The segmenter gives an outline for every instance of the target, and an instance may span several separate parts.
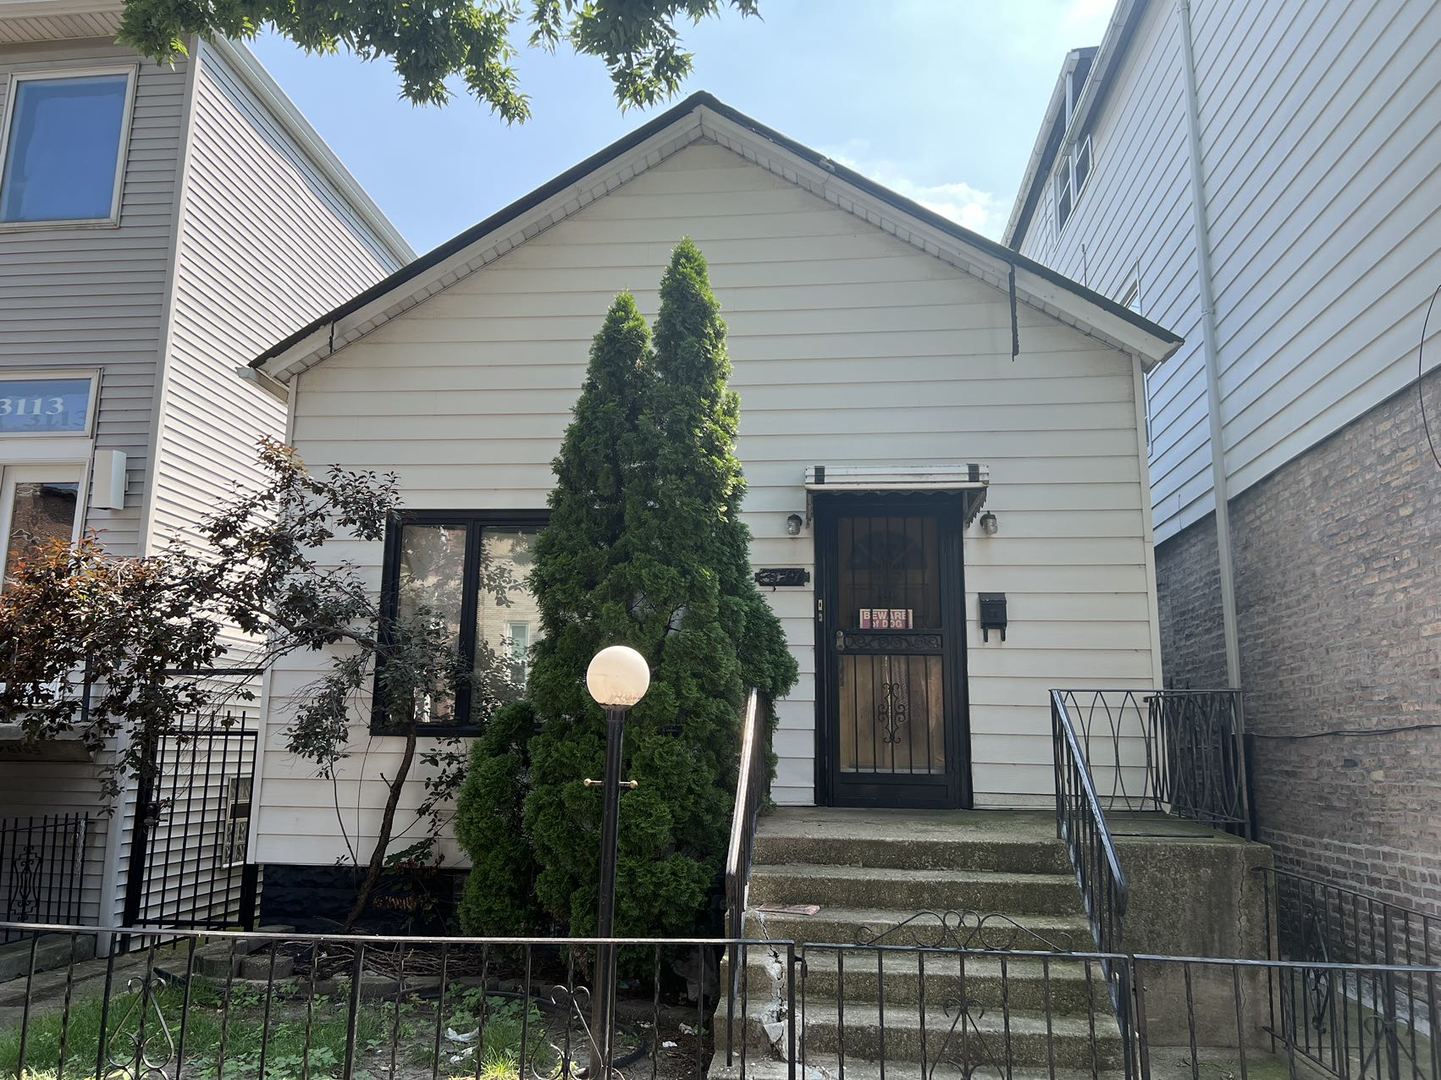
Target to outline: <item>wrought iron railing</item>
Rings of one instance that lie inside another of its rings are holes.
[[[0,918],[13,923],[73,923],[79,921],[84,881],[85,851],[90,817],[84,813],[72,813],[0,819],[0,896],[5,904]],[[2,931],[0,943],[9,942],[19,935],[19,931]]]
[[[168,673],[196,684],[206,694],[201,709],[172,717],[161,733],[153,735],[136,786],[136,816],[126,869],[123,921],[130,925],[254,928],[260,870],[247,848],[259,744],[260,710],[256,702],[263,668],[230,667]]]
[[[742,716],[741,743],[738,777],[728,844],[725,873],[726,933],[733,940],[743,936],[747,889],[754,847],[757,817],[768,793],[764,710],[759,692],[753,689],[748,695]],[[727,955],[729,976],[727,984],[728,1016],[735,1011],[728,1007],[734,1003],[741,986],[740,957],[732,944]],[[728,1051],[733,1033],[727,1030]]]
[[[1065,843],[1098,949],[1107,953],[1121,953],[1125,950],[1123,926],[1130,890],[1094,782],[1085,743],[1077,731],[1071,712],[1070,691],[1052,690],[1051,703],[1057,825],[1057,836]],[[1121,969],[1107,964],[1112,999],[1119,1011],[1125,1008],[1128,996]]]
[[[1251,831],[1241,691],[1234,690],[1129,690],[1089,689],[1055,691],[1069,715],[1091,768],[1094,787],[1108,810],[1158,811],[1248,837]]]
[[[0,1077],[405,1077],[509,1076],[518,1080],[566,1080],[583,1075],[598,1034],[587,1029],[596,946],[615,947],[623,979],[607,1039],[620,1050],[609,1080],[702,1080],[709,1075],[761,1080],[892,1076],[934,1080],[1022,1077],[1107,1077],[1158,1080],[1303,1076],[1304,1031],[1276,1022],[1277,1010],[1304,1006],[1306,987],[1435,981],[1441,967],[1238,960],[929,946],[924,940],[844,945],[726,939],[587,939],[340,936],[47,926],[16,928],[34,940],[28,973],[0,985]],[[730,1002],[705,975],[717,956],[734,948],[746,974],[738,1002]],[[732,1010],[739,1033],[734,1059],[722,1073],[719,1060],[717,1003]],[[134,938],[135,949],[90,960],[86,939],[101,934]],[[37,975],[37,953],[46,939],[68,945],[69,964]],[[1115,1019],[1101,987],[1106,968],[1121,972],[1127,1006]],[[1398,1074],[1406,1080],[1437,1076],[1435,1051],[1418,1040],[1417,1067]],[[1387,1080],[1373,1063],[1363,1075]]]
[[[1433,972],[1403,969],[1385,977],[1342,967],[1312,967],[1307,976],[1289,979],[1279,985],[1272,1006],[1271,1025],[1296,1053],[1343,1080],[1379,1080],[1441,1076],[1437,1015],[1441,999]],[[1275,936],[1270,943],[1274,959],[1319,965],[1346,965],[1374,969],[1379,966],[1430,969],[1441,955],[1441,918],[1347,888],[1290,871],[1265,868],[1267,921],[1274,920]]]

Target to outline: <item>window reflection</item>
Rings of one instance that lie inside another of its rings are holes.
[[[54,540],[71,541],[74,532],[80,485],[74,482],[16,482],[14,486],[6,548],[5,566],[8,570],[16,566],[18,561],[41,545]]]

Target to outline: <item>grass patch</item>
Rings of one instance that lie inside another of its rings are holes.
[[[184,989],[170,985],[142,998],[138,990],[112,993],[108,1016],[101,995],[73,1002],[68,1013],[34,1016],[29,1026],[23,1076],[28,1080],[110,1080],[135,1073],[143,1003],[145,1010],[139,1075],[146,1075],[145,1065],[168,1062],[171,1075],[183,1041],[185,1076],[209,1080],[219,1076],[223,1050],[225,1077],[259,1077],[262,1051],[267,1080],[331,1080],[341,1075],[347,1046],[347,998],[318,996],[308,1003],[298,983],[276,983],[267,1024],[264,993],[243,985],[233,988],[227,1008],[223,993],[197,980],[186,1011]],[[449,994],[441,1027],[465,1034],[476,1029],[482,1008],[485,1014],[483,1045],[478,1049],[484,1080],[513,1080],[518,1077],[522,1026],[527,1028],[527,1062],[544,1074],[554,1059],[545,1017],[536,1006],[471,990]],[[378,1078],[429,1076],[434,1059],[437,1003],[413,997],[400,1001],[362,1003],[357,1016],[355,1044],[357,1075]],[[440,1075],[476,1076],[475,1046],[442,1038]],[[21,1036],[18,1025],[0,1032],[0,1075],[15,1076],[19,1072]],[[391,1043],[397,1068],[391,1072]],[[103,1016],[105,1052],[101,1057]]]

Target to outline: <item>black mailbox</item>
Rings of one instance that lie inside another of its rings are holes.
[[[984,641],[988,641],[990,630],[998,630],[1002,641],[1006,641],[1007,615],[1007,599],[1005,593],[980,593],[979,598],[979,619]]]

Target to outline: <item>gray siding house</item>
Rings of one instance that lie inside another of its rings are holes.
[[[248,51],[238,44],[192,42],[187,63],[160,66],[113,44],[121,4],[96,0],[0,0],[0,436],[0,570],[34,538],[95,532],[116,555],[143,555],[194,528],[204,511],[250,474],[259,437],[285,435],[285,394],[267,380],[239,374],[255,353],[409,261],[414,253]],[[135,818],[133,791],[117,814],[100,805],[97,766],[78,744],[29,747],[0,727],[0,896],[10,896],[11,916],[69,916],[109,924],[124,915],[128,855]],[[63,887],[63,911],[16,876],[14,855],[28,853],[29,862],[81,864]],[[151,832],[167,830],[165,794],[152,793]],[[217,782],[209,797],[238,803],[246,789]],[[217,849],[234,838],[216,835],[199,840]],[[197,765],[178,757],[166,766],[173,772]]]
[[[1259,837],[1274,847],[1279,865],[1436,913],[1441,906],[1441,790],[1434,779],[1441,738],[1436,686],[1441,663],[1441,476],[1421,420],[1419,393],[1425,393],[1434,439],[1441,410],[1441,309],[1431,316],[1421,376],[1422,323],[1441,278],[1441,8],[1431,2],[1254,4],[1239,0],[1120,0],[1101,44],[1067,57],[1005,234],[1006,244],[1181,333],[1186,344],[1146,377],[1148,437],[1164,670],[1172,686],[1240,685],[1246,693]]]

